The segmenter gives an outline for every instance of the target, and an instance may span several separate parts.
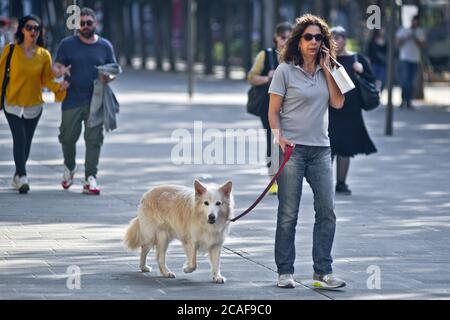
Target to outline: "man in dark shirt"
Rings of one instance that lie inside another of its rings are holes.
[[[84,135],[86,148],[85,163],[85,181],[83,187],[83,194],[101,194],[96,179],[101,147],[103,143],[103,124],[90,128],[86,125],[90,111],[90,103],[93,93],[94,81],[99,78],[98,70],[94,67],[116,62],[114,50],[109,41],[95,34],[96,28],[98,24],[95,13],[92,9],[84,8],[81,11],[79,35],[63,38],[58,50],[55,61],[54,72],[56,76],[67,75],[70,85],[66,97],[62,104],[62,117],[59,139],[62,146],[64,158],[64,171],[62,185],[64,189],[68,189],[72,185],[76,168],[76,144],[81,134],[83,121],[85,126]],[[104,75],[100,75],[100,81],[106,82],[113,80]]]

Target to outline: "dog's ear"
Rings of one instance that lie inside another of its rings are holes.
[[[229,197],[231,193],[232,189],[232,181],[227,181],[226,183],[221,186],[219,190],[227,197]]]
[[[195,193],[196,195],[200,195],[204,193],[206,191],[206,187],[199,182],[201,181],[195,180],[194,183]]]

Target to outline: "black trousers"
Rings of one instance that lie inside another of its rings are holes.
[[[270,125],[268,117],[269,106],[267,101],[261,108],[260,118],[264,129],[266,130],[266,155],[269,160],[271,156],[272,143],[271,138],[272,138]],[[270,161],[268,160],[267,166],[269,167],[270,165]]]
[[[13,114],[10,114],[5,111],[5,114],[12,134],[13,140],[13,150],[14,160],[16,168],[15,175],[23,176],[27,175],[26,168],[26,163],[28,159],[30,153],[31,145],[35,130],[42,114],[42,111],[39,116],[33,119],[26,119],[22,116],[21,118]]]

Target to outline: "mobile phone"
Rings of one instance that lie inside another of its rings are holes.
[[[320,48],[320,52],[322,56],[325,56],[325,52],[322,50],[326,47],[325,46],[323,43]]]

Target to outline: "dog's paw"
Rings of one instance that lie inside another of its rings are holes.
[[[169,278],[176,278],[176,275],[172,272],[168,272],[165,274],[163,274],[164,277]]]
[[[218,284],[224,284],[226,282],[226,278],[220,275],[218,276],[213,277],[213,281]]]
[[[191,273],[196,270],[196,266],[190,267],[192,266],[184,266],[183,268],[183,272],[186,273]]]
[[[152,268],[148,266],[141,266],[140,268],[143,273],[147,273],[152,271]]]

